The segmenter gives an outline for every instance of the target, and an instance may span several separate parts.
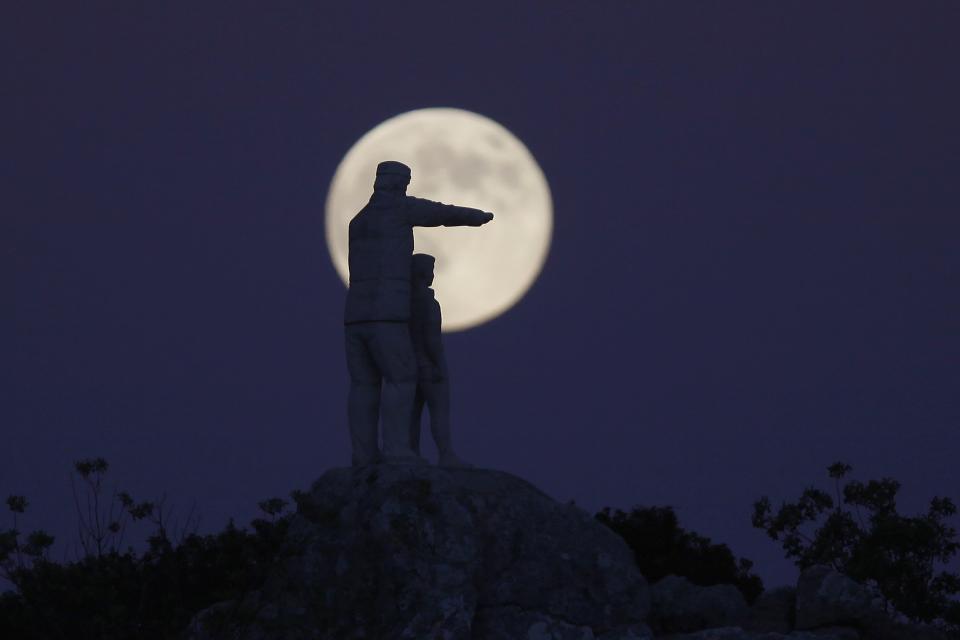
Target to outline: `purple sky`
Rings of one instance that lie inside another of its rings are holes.
[[[493,117],[525,142],[549,178],[555,205],[555,236],[542,276],[517,307],[485,326],[445,338],[453,383],[455,443],[469,461],[525,477],[556,498],[585,506],[674,505],[684,525],[754,560],[768,586],[793,581],[795,572],[776,544],[750,526],[751,503],[761,495],[791,500],[809,483],[823,484],[828,463],[845,459],[862,480],[888,475],[903,482],[901,510],[913,514],[937,493],[960,500],[960,206],[960,45],[957,2],[684,3],[612,1],[600,2],[367,3],[21,3],[0,22],[0,237],[2,309],[0,316],[0,494],[25,493],[34,507],[28,522],[70,540],[74,523],[67,475],[73,460],[101,454],[112,463],[111,481],[144,499],[166,493],[183,510],[196,500],[204,532],[254,516],[257,500],[305,487],[326,469],[349,463],[341,316],[345,291],[327,255],[322,214],[327,187],[338,162],[357,138],[387,117],[419,107],[455,106]]]

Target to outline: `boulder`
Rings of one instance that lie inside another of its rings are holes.
[[[798,581],[796,599],[796,628],[816,630],[831,626],[851,626],[860,630],[862,637],[871,640],[946,640],[947,636],[941,629],[928,625],[910,624],[895,620],[881,608],[880,601],[871,590],[828,566],[819,565],[807,569],[802,572]]]
[[[331,640],[368,639],[492,640],[497,639],[614,640],[651,637],[643,624],[649,610],[650,591],[624,541],[580,508],[555,501],[524,480],[499,471],[395,465],[331,469],[301,495],[286,540],[285,560],[274,568],[264,588],[240,604],[224,604],[196,615],[187,636],[193,640],[274,638]]]
[[[804,570],[799,577],[796,594],[796,628],[801,630],[834,625],[842,625],[863,627],[865,622],[876,619],[879,612],[873,604],[874,596],[866,587],[843,575],[828,566],[818,565]]]
[[[657,636],[657,640],[862,640],[856,629],[843,627],[826,628],[813,631],[795,631],[788,633],[748,631],[740,627],[725,627],[721,628],[707,629],[692,633]]]
[[[687,632],[710,628],[730,627],[741,624],[747,618],[748,608],[743,596],[737,588],[728,584],[708,586],[695,585],[685,578],[671,575],[660,580],[651,587],[651,609],[649,624],[655,633],[676,632]]]
[[[796,588],[789,586],[783,586],[763,592],[756,600],[750,608],[747,618],[743,625],[745,630],[783,633],[788,633],[794,628],[795,622]]]
[[[620,627],[615,630],[597,636],[597,640],[652,640],[654,637],[651,629],[646,624],[640,623],[624,627]]]

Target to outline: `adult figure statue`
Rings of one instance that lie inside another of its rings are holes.
[[[475,209],[444,204],[405,195],[410,179],[410,168],[400,162],[386,161],[378,164],[372,197],[349,224],[349,288],[344,315],[347,364],[351,380],[348,404],[348,416],[352,446],[352,465],[359,466],[376,463],[425,463],[410,447],[409,427],[417,384],[417,365],[410,337],[411,273],[415,226],[479,226],[493,219],[493,214]],[[382,428],[382,451],[378,446],[378,417]]]

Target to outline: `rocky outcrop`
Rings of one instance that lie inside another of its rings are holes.
[[[898,622],[882,609],[878,597],[865,586],[841,574],[830,567],[821,565],[809,568],[802,572],[798,581],[796,595],[796,628],[816,630],[825,627],[842,625],[857,629],[863,637],[872,640],[942,640],[946,638],[944,632],[932,627]]]
[[[821,629],[816,631],[795,631],[785,634],[773,632],[764,632],[748,631],[738,627],[708,629],[693,633],[674,635],[658,636],[656,640],[700,640],[862,640],[860,635],[855,629],[842,627]]]
[[[862,626],[882,614],[873,605],[874,596],[862,585],[826,566],[810,567],[802,573],[798,581],[796,600],[796,629],[810,629],[832,625]]]
[[[795,627],[796,588],[788,586],[782,586],[763,592],[752,605],[743,627],[750,631],[761,631],[787,633]]]
[[[651,587],[651,614],[648,622],[655,633],[693,631],[715,627],[729,627],[741,624],[747,616],[748,608],[743,596],[737,588],[732,585],[697,586],[685,578],[671,575],[660,580]]]
[[[650,587],[638,572],[632,553],[621,538],[574,505],[560,504],[516,476],[490,470],[380,465],[328,471],[298,501],[298,510],[290,524],[286,546],[264,587],[238,602],[224,602],[197,613],[184,637],[194,640],[653,640],[945,640],[945,634],[934,628],[893,622],[867,588],[825,566],[803,571],[796,586],[769,590],[748,607],[734,585],[696,586],[683,577],[669,576]]]
[[[516,639],[571,640],[650,638],[644,622],[649,609],[649,589],[624,541],[581,509],[556,502],[530,484],[508,473],[476,469],[454,469],[420,466],[380,465],[327,471],[300,499],[288,536],[288,559],[275,570],[265,587],[242,603],[225,603],[196,616],[188,636],[195,640],[221,638],[349,639],[512,640]]]
[[[652,586],[652,609],[648,620],[658,640],[946,640],[947,635],[936,627],[896,622],[884,611],[878,598],[866,587],[827,567],[813,567],[802,572],[796,587],[781,587],[761,594],[740,624],[708,624],[709,628],[693,629],[711,618],[718,609],[717,604],[701,597],[697,587],[692,589],[696,596],[686,593],[692,587],[674,579],[667,589],[659,582]],[[683,602],[683,606],[664,606],[665,602]],[[663,624],[668,619],[672,626]]]

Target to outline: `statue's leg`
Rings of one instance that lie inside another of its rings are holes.
[[[384,462],[421,463],[426,462],[410,448],[410,418],[412,413],[417,381],[416,363],[407,323],[395,322],[382,322],[374,326],[373,355],[384,378],[381,400],[383,456]]]
[[[351,380],[348,401],[348,419],[351,437],[353,466],[362,466],[375,463],[379,457],[378,440],[378,423],[381,383],[380,374],[364,338],[364,327],[359,325],[346,325],[346,352],[348,368]]]
[[[422,383],[418,383],[416,389],[410,423],[410,445],[413,452],[420,456],[421,418],[425,400],[422,388]]]
[[[363,466],[376,463],[378,456],[377,429],[377,423],[380,401],[380,385],[360,383],[351,381],[348,403],[348,416],[350,427],[352,450],[352,456],[351,461],[353,466]]]
[[[441,366],[442,376],[436,380],[422,384],[423,389],[430,415],[431,433],[438,449],[439,466],[454,467],[472,467],[457,456],[453,451],[450,420],[450,398],[449,381],[447,374],[446,364],[444,359]]]
[[[423,390],[430,416],[430,427],[432,435],[440,455],[452,451],[450,427],[449,385],[445,379],[438,381],[432,381],[422,384]]]

